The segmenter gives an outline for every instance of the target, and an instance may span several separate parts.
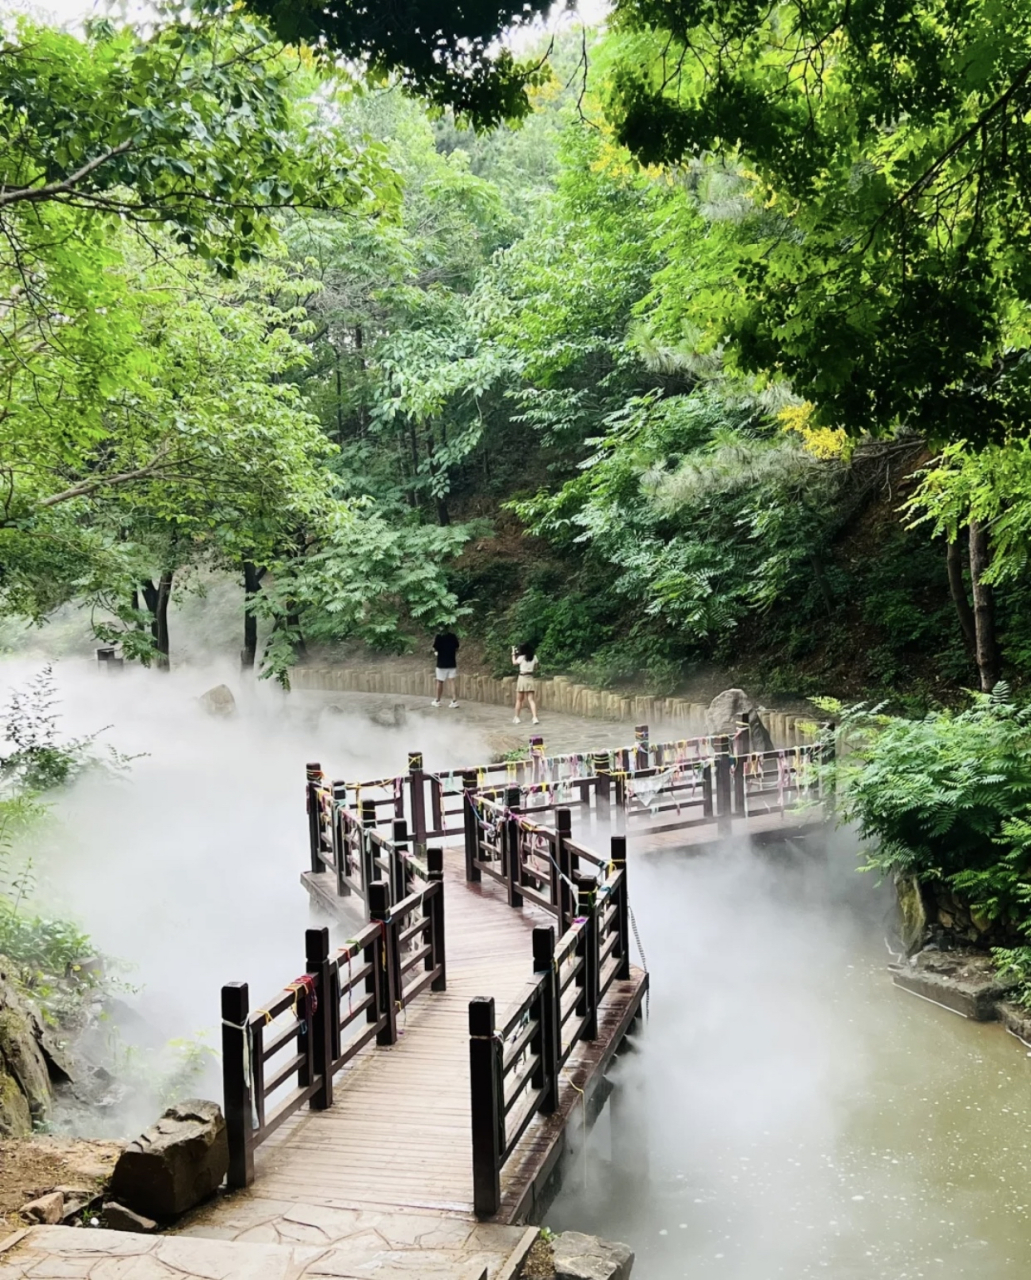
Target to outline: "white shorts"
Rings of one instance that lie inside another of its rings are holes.
[[[457,679],[457,668],[438,668],[436,670],[436,681],[441,682]]]

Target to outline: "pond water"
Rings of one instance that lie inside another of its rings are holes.
[[[1031,1257],[1031,1054],[998,1025],[979,1025],[895,988],[886,969],[887,891],[856,871],[855,845],[843,836],[831,843],[780,845],[760,853],[729,845],[709,858],[670,852],[633,861],[631,895],[652,975],[650,1020],[637,1052],[621,1057],[614,1072],[620,1088],[580,1153],[568,1158],[563,1187],[546,1221],[554,1230],[582,1230],[629,1242],[636,1251],[635,1280],[738,1280],[830,1276],[838,1280],[951,1280],[1026,1275]]]

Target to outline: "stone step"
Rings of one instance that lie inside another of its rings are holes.
[[[0,1244],[0,1280],[26,1280],[30,1277],[71,1277],[137,1280],[183,1280],[184,1276],[208,1280],[400,1280],[488,1280],[483,1260],[463,1260],[443,1252],[382,1249],[373,1256],[355,1253],[346,1247],[249,1243],[190,1235],[147,1235],[101,1229],[37,1226],[15,1232]]]

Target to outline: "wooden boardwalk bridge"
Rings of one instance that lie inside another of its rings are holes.
[[[131,1257],[132,1276],[198,1275],[276,1280],[314,1276],[372,1280],[511,1280],[533,1237],[567,1141],[605,1102],[608,1066],[638,1029],[649,983],[634,925],[627,854],[666,844],[703,845],[736,833],[798,830],[819,811],[819,745],[752,753],[746,735],[653,743],[642,725],[626,750],[548,756],[537,738],[524,757],[442,774],[427,771],[418,752],[400,776],[360,782],[329,781],[318,763],[309,765],[306,784],[309,860],[302,879],[316,905],[343,925],[344,943],[331,948],[328,926],[307,930],[303,973],[259,1005],[240,981],[221,988],[224,1107],[230,1146],[229,1190],[161,1241],[39,1227],[0,1261],[0,1275],[92,1274],[82,1255]]]

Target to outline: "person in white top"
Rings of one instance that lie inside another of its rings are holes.
[[[531,712],[533,725],[539,723],[535,698],[536,688],[536,674],[538,663],[533,644],[525,643],[517,647],[513,647],[511,653],[513,665],[518,666],[519,674],[517,679],[514,723],[519,723],[524,700],[528,702]]]

